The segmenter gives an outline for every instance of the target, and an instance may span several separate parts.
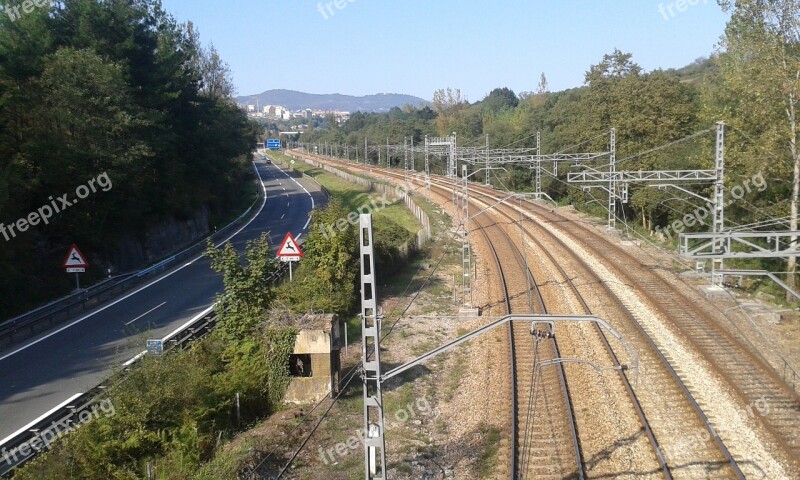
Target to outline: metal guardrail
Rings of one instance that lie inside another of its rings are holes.
[[[85,418],[96,415],[99,406],[107,399],[108,386],[113,384],[147,353],[142,352],[123,365],[123,369],[99,385],[87,392],[74,395],[5,439],[0,440],[0,477],[6,478],[12,476],[15,469],[20,467],[48,448],[51,442],[60,436],[80,426]],[[209,308],[209,313],[200,316],[163,339],[165,353],[187,348],[195,341],[204,337],[213,330],[217,322],[216,312]],[[181,252],[140,272],[126,276],[124,280],[93,293],[93,305],[101,303],[99,299],[102,293],[107,293],[109,297],[120,294],[118,288],[121,284],[131,285],[124,288],[129,289],[140,283],[134,281],[164,270],[170,266],[205,248],[205,239]],[[8,329],[19,328],[25,322],[42,322],[42,319],[24,319],[51,309],[49,305],[0,325],[0,340]],[[262,199],[263,190],[259,190],[259,197],[250,208],[231,224],[216,232],[210,238],[223,236],[243,222],[252,211],[257,202]],[[275,284],[288,273],[288,264],[282,262],[275,273],[267,281]],[[88,298],[82,298],[57,308],[58,311],[68,310],[74,305],[87,302]],[[18,322],[14,325],[7,327],[8,322]]]
[[[132,366],[133,361],[118,373],[86,393],[77,394],[0,442],[0,449],[3,453],[0,457],[0,476],[4,477],[34,458],[40,453],[44,451],[61,436],[74,430],[94,417],[101,403],[108,400],[107,393],[108,385],[116,382],[120,375],[124,375]],[[198,319],[165,343],[165,352],[188,347],[192,342],[206,336],[216,324],[216,312],[212,312]]]
[[[120,276],[112,285],[107,281],[76,294],[44,306],[22,315],[0,323],[0,349],[32,337],[98,306],[142,284],[154,274],[162,272],[185,260],[200,254],[204,249],[207,240],[223,237],[243,223],[253,211],[258,202],[263,200],[263,189],[258,188],[258,197],[246,211],[231,223],[180,252],[141,271]]]
[[[5,439],[0,440],[0,477],[9,478],[13,475],[13,471],[33,459],[48,448],[51,443],[85,423],[87,418],[94,417],[104,401],[110,401],[107,393],[110,385],[117,384],[119,379],[147,352],[142,352],[131,360],[123,365],[123,369],[86,393],[77,394],[38,418]],[[213,330],[217,323],[217,314],[212,308],[206,315],[201,316],[164,338],[164,354],[174,351],[188,348],[192,343],[203,338]],[[275,284],[288,273],[288,265],[282,262],[278,269],[267,281]]]

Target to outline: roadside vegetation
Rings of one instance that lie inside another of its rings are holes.
[[[1,237],[0,319],[4,319],[42,302],[67,293],[75,282],[59,268],[70,243],[78,243],[92,264],[82,283],[104,276],[109,266],[116,274],[143,266],[134,251],[136,242],[144,242],[151,228],[162,223],[187,221],[199,215],[209,223],[195,228],[212,232],[238,209],[238,216],[252,198],[252,189],[246,187],[253,175],[249,154],[258,132],[232,100],[233,91],[227,68],[213,48],[204,48],[192,24],[180,25],[162,9],[159,1],[111,2],[96,0],[68,0],[57,2],[36,2],[36,8],[18,18],[0,14],[0,222],[9,227],[64,194],[74,201],[77,187],[104,173],[113,187],[95,193],[42,223],[23,225],[6,238]]]
[[[357,228],[350,225],[332,235],[323,235],[319,225],[335,224],[368,199],[366,191],[353,195],[352,185],[338,184],[339,190],[326,182],[333,196],[327,206],[313,212],[310,231],[304,246],[304,255],[292,283],[272,283],[279,266],[270,249],[267,234],[249,243],[242,258],[229,243],[216,250],[210,242],[207,249],[213,269],[224,276],[225,294],[217,296],[218,327],[207,337],[194,343],[189,349],[159,357],[146,356],[127,373],[120,375],[108,390],[108,398],[114,406],[114,415],[97,419],[63,438],[49,451],[21,470],[15,477],[23,480],[47,478],[74,479],[126,479],[145,478],[149,467],[156,478],[193,479],[236,478],[252,457],[246,446],[234,450],[227,446],[240,433],[252,428],[282,409],[282,400],[290,380],[288,362],[297,330],[292,314],[313,311],[334,312],[351,321],[354,334],[360,327],[354,314],[358,299],[358,256]],[[375,218],[377,259],[389,266],[401,244],[415,235],[394,218],[409,226],[404,205],[392,205]]]

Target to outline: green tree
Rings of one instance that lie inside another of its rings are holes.
[[[71,282],[54,268],[70,243],[77,242],[91,255],[93,265],[127,271],[142,267],[147,259],[131,252],[144,243],[155,226],[196,217],[198,213],[210,212],[209,230],[243,203],[244,187],[253,177],[248,155],[255,140],[255,128],[232,102],[229,71],[212,47],[204,49],[191,25],[180,25],[163,11],[159,0],[115,1],[87,0],[64,0],[49,8],[39,8],[15,21],[0,14],[0,222],[8,224],[47,203],[48,196],[71,192],[82,183],[105,172],[113,182],[113,190],[89,197],[46,225],[40,225],[10,240],[0,256],[0,265],[7,274],[0,281],[0,317],[6,317],[72,288]],[[99,275],[105,268],[91,269],[88,275]]]
[[[732,14],[725,32],[722,54],[718,58],[723,89],[714,101],[714,113],[758,140],[762,151],[771,152],[779,158],[766,158],[759,152],[749,152],[751,157],[761,158],[756,168],[769,168],[771,178],[792,178],[789,199],[790,229],[797,230],[800,195],[800,151],[798,147],[798,110],[800,99],[800,0],[719,0],[723,10]],[[788,258],[788,284],[795,287],[796,259]],[[793,237],[792,242],[795,249],[797,239]]]
[[[355,297],[356,279],[359,271],[358,254],[357,229],[348,222],[348,213],[337,199],[333,199],[325,209],[313,211],[310,232],[304,245],[304,256],[295,282],[284,284],[281,290],[281,295],[297,313],[313,310],[344,314],[351,310]]]
[[[276,296],[269,278],[277,271],[277,263],[270,249],[269,236],[264,232],[258,239],[247,242],[243,263],[231,243],[227,243],[223,248],[217,250],[210,241],[206,252],[211,262],[211,268],[222,274],[226,292],[217,296],[217,310],[219,328],[228,338],[240,340],[253,335],[259,326],[267,320],[267,312]]]
[[[519,100],[515,93],[510,88],[496,88],[489,93],[481,102],[484,112],[488,112],[495,113],[504,110],[512,110],[518,106]]]

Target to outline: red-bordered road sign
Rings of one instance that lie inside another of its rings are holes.
[[[299,261],[304,255],[300,247],[295,239],[289,231],[287,233],[277,253],[277,257],[283,261]]]
[[[62,268],[70,269],[87,268],[89,265],[84,256],[77,247],[74,243],[71,247],[62,264]]]

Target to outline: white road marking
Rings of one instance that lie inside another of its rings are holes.
[[[142,318],[148,314],[152,312],[166,304],[168,302],[164,302],[159,305],[141,315],[130,321],[125,324],[126,326]]]
[[[211,312],[214,308],[216,304],[215,303],[193,318],[181,326],[179,327],[162,339],[162,342],[166,343],[170,339],[204,316]],[[123,364],[124,368],[125,367],[129,366],[137,361],[147,353],[147,350],[141,352]]]
[[[286,214],[285,213],[281,216],[281,220],[284,219],[284,218]]]
[[[44,336],[16,349],[9,353],[0,357],[0,361],[4,360],[33,346],[95,315],[110,308],[115,305],[131,297],[178,272],[205,256],[205,254],[201,254],[190,262],[176,269],[132,292],[87,315],[76,320]],[[261,176],[256,168],[257,173],[262,184],[262,188],[265,194],[264,199],[258,212],[249,221],[223,241],[216,245],[218,247],[227,242],[246,228],[255,220],[263,209],[266,203],[266,189]]]
[[[63,402],[29,423],[24,427],[20,429],[16,432],[7,437],[0,442],[0,446],[1,446],[12,440],[24,432],[29,430],[44,419],[50,416],[57,411],[68,405],[76,399],[83,395],[83,393],[77,393]]]

